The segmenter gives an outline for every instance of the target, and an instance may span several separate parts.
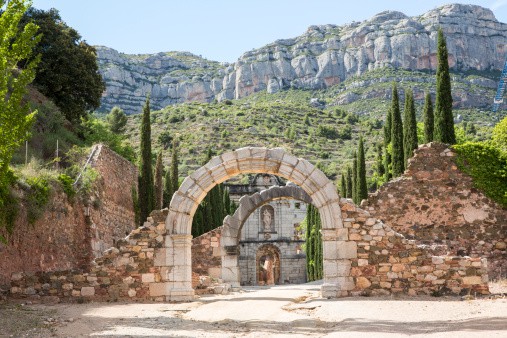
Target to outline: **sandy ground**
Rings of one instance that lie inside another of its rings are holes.
[[[379,298],[375,297],[332,300],[318,298],[319,285],[301,285],[248,288],[236,293],[224,296],[205,296],[192,303],[171,304],[165,303],[140,304],[104,303],[38,305],[22,305],[6,304],[0,305],[0,336],[52,337],[66,337],[100,336],[105,337],[125,336],[134,337],[351,337],[507,337],[507,298],[464,300],[457,298]]]

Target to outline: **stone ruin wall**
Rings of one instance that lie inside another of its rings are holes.
[[[100,176],[91,202],[90,213],[91,242],[93,253],[92,257],[100,257],[103,251],[114,245],[117,240],[122,239],[138,226],[135,222],[135,215],[133,207],[132,192],[132,188],[137,191],[138,173],[137,167],[105,146],[98,145],[99,149],[92,162],[92,167],[99,172]],[[94,201],[99,205],[94,207]]]
[[[75,199],[71,202],[61,188],[55,187],[44,212],[33,224],[29,224],[26,217],[26,208],[20,207],[20,212],[12,235],[3,234],[9,239],[7,244],[0,243],[0,289],[9,289],[11,274],[21,272],[32,274],[39,271],[63,271],[75,269],[87,269],[94,257],[100,256],[105,249],[111,247],[116,240],[123,238],[136,226],[131,193],[132,182],[137,183],[137,168],[105,146],[97,145],[97,150],[91,164],[99,173],[100,177],[89,200]]]
[[[223,227],[219,227],[215,229],[192,239],[192,246],[191,250],[192,256],[192,269],[193,281],[192,286],[194,289],[199,285],[198,276],[209,276],[216,279],[220,278],[222,265],[221,260],[221,253],[220,240]]]
[[[444,255],[448,248],[444,246],[430,246],[419,243],[415,240],[409,240],[375,218],[368,212],[357,207],[350,200],[342,199],[341,203],[342,215],[348,239],[354,241],[357,245],[357,255],[351,252],[342,254],[351,256],[351,266],[342,266],[338,268],[350,272],[350,278],[345,283],[351,295],[374,295],[407,294],[412,296],[419,295],[438,295],[451,294],[455,295],[474,294],[489,294],[488,284],[487,263],[485,259]],[[324,246],[324,250],[341,251],[340,247],[328,247]],[[337,271],[337,276],[343,275]],[[326,269],[326,261],[323,268]]]
[[[351,247],[327,247],[333,254],[350,257],[351,264],[338,267],[336,271],[330,271],[331,278],[339,279],[349,295],[384,295],[401,293],[410,295],[477,294],[488,294],[488,280],[486,259],[440,255],[446,248],[419,245],[413,240],[408,240],[361,209],[352,204],[349,200],[342,199],[342,214],[345,227],[340,235],[354,241],[357,247],[357,252],[343,252]],[[28,273],[14,273],[11,280],[10,297],[55,302],[62,300],[73,301],[85,300],[106,301],[126,300],[131,301],[165,301],[163,284],[158,282],[171,272],[171,267],[163,267],[161,262],[157,259],[156,250],[163,247],[166,232],[165,225],[168,209],[154,211],[142,227],[135,229],[123,240],[117,241],[116,246],[105,251],[103,256],[95,259],[90,270],[84,271],[76,270]],[[208,233],[202,238],[219,238],[216,233],[212,236]],[[204,247],[215,248],[210,240]],[[199,282],[198,274],[194,273],[195,283]],[[344,271],[351,277],[342,277]]]
[[[432,143],[419,146],[410,162],[404,176],[384,184],[375,194],[371,194],[366,202],[363,201],[362,207],[396,231],[425,244],[443,244],[447,246],[449,255],[467,255],[473,257],[486,257],[488,261],[489,277],[493,279],[507,276],[507,211],[473,187],[472,178],[457,169],[454,158],[455,154],[443,144]]]

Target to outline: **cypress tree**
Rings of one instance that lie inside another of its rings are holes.
[[[418,144],[417,135],[417,126],[413,94],[412,90],[406,90],[405,97],[405,104],[403,125],[404,147],[404,164],[406,168],[408,160],[413,156],[413,150],[417,148]]]
[[[347,193],[346,174],[343,172],[342,171],[341,178],[340,188],[341,196],[346,199]]]
[[[357,176],[358,178],[357,169],[357,152],[354,152],[353,166],[352,169],[352,199],[355,204],[358,204],[357,199],[358,201],[357,186]]]
[[[141,154],[141,158],[139,182],[139,193],[140,215],[140,221],[141,225],[145,222],[150,213],[154,208],[154,193],[153,189],[154,185],[152,166],[151,137],[150,105],[150,100],[148,95],[144,106],[141,127],[141,138],[140,142]]]
[[[162,152],[160,151],[157,156],[155,171],[154,194],[155,192],[155,209],[159,209],[158,210],[162,209],[163,201],[163,169],[162,156]]]
[[[307,277],[308,281],[314,281],[313,256],[313,242],[312,237],[313,229],[313,205],[309,204],[307,211],[306,220],[307,225],[306,232],[306,257],[307,273]]]
[[[314,212],[315,226],[314,230],[315,236],[314,235],[315,244],[315,257],[314,262],[315,260],[316,274],[316,280],[322,279],[323,275],[322,276],[323,268],[323,254],[321,230],[321,224],[320,215],[318,209],[314,207]]]
[[[391,177],[391,172],[390,170],[392,159],[391,153],[389,151],[389,146],[391,143],[391,139],[392,117],[392,108],[389,108],[387,113],[386,120],[384,127],[384,149],[385,153],[384,158],[384,171],[385,179],[386,183]]]
[[[224,213],[225,211],[224,219],[226,215],[231,215],[231,202],[229,193],[228,188],[224,187],[223,197]]]
[[[399,106],[399,99],[396,84],[393,84],[392,95],[392,121],[391,130],[392,168],[392,176],[397,177],[401,175],[404,171],[404,158],[403,135],[403,129]]]
[[[377,144],[376,151],[377,149],[376,166],[377,174],[380,178],[381,177],[385,175],[385,169],[384,164],[385,164],[383,156],[383,148],[381,144]]]
[[[357,156],[357,170],[356,187],[357,191],[356,194],[357,204],[359,204],[362,200],[367,198],[368,196],[366,178],[365,157],[364,150],[364,146],[362,137],[360,137]]]
[[[433,104],[432,102],[430,93],[428,92],[425,96],[425,102],[423,114],[424,124],[424,139],[425,143],[428,143],[433,141],[434,137],[434,121]]]
[[[352,171],[350,166],[348,166],[347,169],[346,185],[347,185],[346,191],[347,193],[346,198],[352,198],[353,185],[352,176]]]
[[[451,85],[449,72],[448,55],[445,38],[441,27],[438,31],[437,52],[437,62],[438,60],[436,76],[436,97],[434,123],[434,140],[439,142],[446,143],[451,145],[456,143],[456,139],[454,127],[454,121],[452,111],[452,102]]]
[[[172,184],[170,167],[166,172],[164,180],[164,187],[163,198],[164,206],[169,206],[172,197],[174,193],[172,189]]]
[[[171,171],[170,178],[171,186],[171,190],[174,194],[179,188],[179,182],[178,161],[178,147],[176,137],[173,141],[172,152],[172,156],[170,170]]]

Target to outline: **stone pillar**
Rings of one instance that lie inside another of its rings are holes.
[[[167,261],[166,288],[166,301],[190,301],[194,299],[194,291],[192,288],[191,245],[192,236],[185,234],[173,234],[166,236]]]
[[[329,298],[343,297],[348,295],[350,290],[354,290],[354,279],[350,276],[351,264],[350,258],[357,258],[357,244],[353,241],[348,241],[348,229],[344,228],[338,229],[322,229],[323,253],[323,264],[324,282],[321,288],[322,297]]]
[[[238,254],[232,254],[222,253],[222,279],[224,283],[230,284],[233,289],[240,289],[240,272],[238,262]]]

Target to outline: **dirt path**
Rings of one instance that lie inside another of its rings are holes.
[[[247,288],[241,292],[225,296],[208,296],[191,303],[171,304],[140,304],[102,303],[17,306],[19,313],[18,318],[5,316],[6,308],[0,307],[1,314],[0,325],[11,319],[23,323],[29,314],[38,318],[29,320],[37,328],[28,330],[26,325],[15,331],[1,331],[6,335],[38,337],[128,336],[203,337],[394,337],[408,336],[427,337],[507,337],[507,299],[487,299],[464,301],[454,298],[395,299],[389,298],[346,298],[338,300],[326,300],[318,298],[319,285],[279,286],[271,288]]]

